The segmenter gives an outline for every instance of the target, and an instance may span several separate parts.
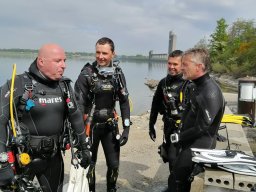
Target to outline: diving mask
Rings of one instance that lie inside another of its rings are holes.
[[[104,77],[111,76],[114,74],[114,68],[112,67],[97,67],[98,69],[98,74],[104,76]]]

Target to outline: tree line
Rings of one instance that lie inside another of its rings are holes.
[[[201,39],[195,47],[203,47],[208,49],[211,57],[212,69],[213,72],[222,74],[225,73],[232,75],[236,78],[248,76],[256,76],[256,31],[255,24],[254,20],[249,20],[239,19],[230,25],[228,25],[225,19],[222,18],[217,21],[217,25],[213,33],[211,34],[209,39]]]

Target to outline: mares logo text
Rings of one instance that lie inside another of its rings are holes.
[[[46,104],[61,103],[62,101],[62,97],[57,97],[53,98],[39,98],[39,103],[42,104]]]

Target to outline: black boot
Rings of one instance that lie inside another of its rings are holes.
[[[191,184],[190,182],[184,182],[177,180],[176,181],[176,190],[174,191],[179,192],[190,192]]]
[[[87,175],[88,182],[89,186],[89,191],[91,192],[95,192],[95,178],[96,180],[95,175],[95,165],[90,165]]]
[[[117,191],[116,187],[116,183],[118,175],[118,168],[108,168],[107,175],[107,192],[115,192]]]

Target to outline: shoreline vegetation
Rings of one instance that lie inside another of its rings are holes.
[[[22,57],[29,58],[34,58],[37,56],[38,50],[26,49],[21,49],[15,48],[13,49],[0,49],[0,56],[3,57],[14,57],[18,58]],[[92,60],[95,59],[95,53],[77,52],[66,52],[67,58],[74,59],[88,60]],[[139,61],[144,62],[149,60],[148,56],[138,55],[131,56],[123,55],[117,55],[116,58],[117,59],[124,61],[129,60],[135,61]],[[161,62],[165,62],[165,59],[162,59],[158,61]]]

